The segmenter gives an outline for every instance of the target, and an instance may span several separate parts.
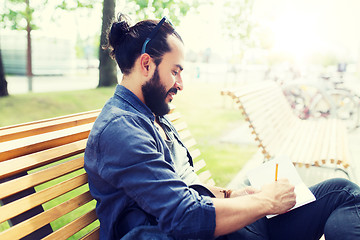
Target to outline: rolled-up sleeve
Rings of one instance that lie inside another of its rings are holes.
[[[215,227],[215,210],[211,198],[206,196],[201,196],[194,190],[189,188],[180,178],[176,173],[171,163],[165,160],[165,150],[157,132],[148,120],[142,118],[137,116],[126,116],[119,117],[108,124],[101,134],[99,140],[99,155],[101,159],[99,167],[99,172],[104,179],[115,188],[121,189],[145,211],[156,218],[160,227],[163,231],[180,238],[196,238],[209,239],[213,238]]]

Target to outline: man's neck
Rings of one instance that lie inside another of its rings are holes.
[[[132,75],[127,75],[129,76],[123,76],[123,78],[120,84],[121,85],[125,87],[133,93],[145,104],[144,99],[142,91],[142,85],[141,81],[138,80],[140,79],[130,76]]]

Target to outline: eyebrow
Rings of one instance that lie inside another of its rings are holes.
[[[183,69],[182,65],[178,64],[174,65],[179,68],[182,72],[184,68]]]

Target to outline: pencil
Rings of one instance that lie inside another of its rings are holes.
[[[276,163],[275,176],[275,181],[277,181],[278,175],[278,163]]]

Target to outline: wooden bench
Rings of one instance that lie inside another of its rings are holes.
[[[87,112],[0,128],[0,197],[1,201],[0,214],[0,239],[73,239],[99,239],[99,222],[96,215],[95,208],[96,203],[89,191],[87,181],[87,176],[83,168],[84,162],[83,155],[90,130],[100,110]],[[184,142],[189,148],[195,163],[195,168],[201,179],[209,184],[214,184],[209,171],[204,170],[205,161],[200,158],[200,153],[185,123],[181,121],[179,113],[172,111],[168,116],[178,130]]]
[[[345,125],[340,120],[334,119],[304,120],[299,119],[293,112],[280,87],[275,82],[267,81],[246,85],[237,90],[224,91],[220,94],[231,96],[236,101],[251,129],[260,148],[266,159],[281,155],[286,155],[290,157],[295,165],[299,167],[304,166],[308,167],[313,166],[321,166],[346,170],[350,164],[348,142],[348,138]]]

